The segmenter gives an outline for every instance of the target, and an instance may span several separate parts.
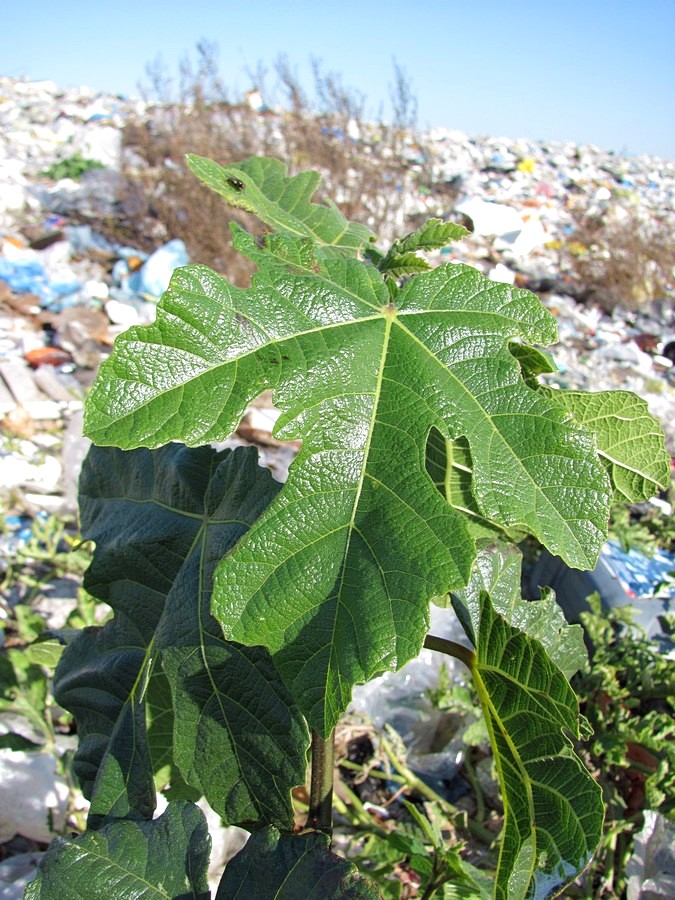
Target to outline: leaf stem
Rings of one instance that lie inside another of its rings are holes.
[[[334,730],[325,740],[313,730],[311,745],[311,767],[309,809],[306,824],[307,828],[332,834],[332,814],[333,792],[334,762]]]
[[[476,661],[475,653],[468,648],[456,642],[429,634],[425,637],[424,644],[425,648],[440,652],[458,659],[466,665],[472,671]]]

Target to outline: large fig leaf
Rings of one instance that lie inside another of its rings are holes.
[[[236,898],[268,898],[274,900],[377,900],[381,895],[373,883],[359,875],[353,864],[331,852],[329,836],[317,832],[304,835],[281,835],[275,828],[269,828],[252,836],[244,847],[227,866],[216,895],[216,900],[232,900]]]
[[[269,388],[282,412],[275,433],[278,438],[304,441],[283,491],[219,567],[215,580],[213,609],[228,638],[269,647],[282,676],[317,731],[326,736],[349,700],[352,685],[380,671],[401,665],[420,651],[428,620],[428,599],[466,583],[475,551],[463,516],[443,500],[425,470],[426,438],[433,427],[450,440],[465,437],[473,465],[473,494],[480,514],[500,527],[530,531],[573,566],[593,566],[605,537],[611,491],[591,435],[554,402],[526,384],[508,345],[515,340],[547,344],[556,338],[556,322],[532,294],[488,281],[469,266],[447,265],[413,277],[392,299],[379,271],[357,259],[327,257],[312,239],[272,234],[258,240],[235,228],[235,245],[259,265],[250,290],[240,290],[202,266],[178,269],[159,306],[156,324],[128,330],[103,366],[88,398],[85,430],[96,442],[126,447],[155,446],[177,438],[193,445],[223,438],[235,428],[250,401]]]
[[[171,803],[158,819],[145,821],[109,820],[97,831],[88,831],[76,837],[57,837],[41,860],[36,879],[26,887],[25,900],[122,900],[133,898],[137,900],[207,900],[210,896],[207,879],[210,849],[210,840],[205,818],[197,806],[180,801]]]
[[[154,807],[153,774],[176,764],[187,783],[203,795],[226,822],[251,825],[273,822],[288,828],[293,824],[290,790],[305,779],[307,729],[264,648],[228,643],[209,611],[212,576],[216,563],[242,535],[278,491],[278,485],[256,465],[255,450],[218,453],[210,448],[191,449],[175,444],[154,452],[91,448],[80,481],[82,535],[97,542],[93,562],[84,579],[88,591],[111,605],[116,615],[101,630],[86,630],[66,649],[56,674],[56,697],[77,716],[80,738],[75,767],[96,816],[123,816],[132,811],[147,817]]]
[[[494,896],[506,900],[544,900],[557,894],[587,866],[600,839],[604,812],[600,788],[574,753],[569,735],[579,738],[578,700],[560,669],[552,663],[540,642],[513,627],[495,610],[487,592],[468,589],[466,599],[472,610],[472,621],[477,617],[477,630],[466,629],[475,646],[475,657],[471,667],[488,728],[502,792],[505,814]],[[480,577],[489,581],[492,577],[486,569]]]

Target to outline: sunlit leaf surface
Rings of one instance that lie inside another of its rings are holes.
[[[316,730],[326,736],[348,703],[353,685],[387,668],[397,668],[420,652],[428,621],[428,600],[465,585],[476,550],[464,517],[437,491],[425,468],[427,438],[432,428],[451,441],[462,438],[471,460],[471,490],[476,514],[500,528],[531,533],[575,567],[593,566],[606,535],[611,489],[591,435],[555,402],[525,382],[511,343],[550,344],[556,337],[555,320],[531,293],[488,281],[471,267],[449,264],[415,276],[391,294],[378,269],[355,257],[353,242],[341,249],[332,208],[308,205],[310,180],[290,181],[277,166],[249,161],[245,170],[202,168],[200,176],[217,183],[229,202],[246,203],[281,232],[254,238],[235,227],[235,246],[259,266],[249,290],[238,289],[203,266],[178,269],[159,306],[156,324],[129,329],[102,368],[87,403],[86,431],[98,443],[131,448],[181,440],[191,445],[223,439],[234,430],[251,400],[270,388],[281,411],[275,437],[304,442],[285,487],[216,571],[212,609],[229,639],[268,647],[285,682]],[[343,234],[358,235],[342,219]]]

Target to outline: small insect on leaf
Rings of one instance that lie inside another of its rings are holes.
[[[244,191],[245,187],[244,183],[239,179],[231,176],[227,178],[228,184],[235,190],[239,192]]]

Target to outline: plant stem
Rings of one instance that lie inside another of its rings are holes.
[[[487,845],[494,843],[495,835],[490,832],[480,823],[470,818],[438,794],[416,775],[397,757],[387,739],[383,735],[380,739],[382,747],[390,762],[399,775],[403,776],[411,789],[416,791],[427,799],[438,804],[454,826],[460,830],[469,830],[471,834]]]
[[[483,792],[472,761],[472,747],[468,746],[464,756],[464,768],[468,779],[474,792],[477,806],[476,815],[476,820],[482,824],[485,820],[485,800]]]
[[[334,766],[334,730],[325,740],[317,733],[312,731],[310,791],[309,808],[306,827],[312,829],[332,834],[332,810]]]
[[[425,648],[441,652],[458,659],[466,665],[470,670],[474,667],[476,658],[474,652],[468,648],[456,642],[429,634],[425,637],[424,644]]]

